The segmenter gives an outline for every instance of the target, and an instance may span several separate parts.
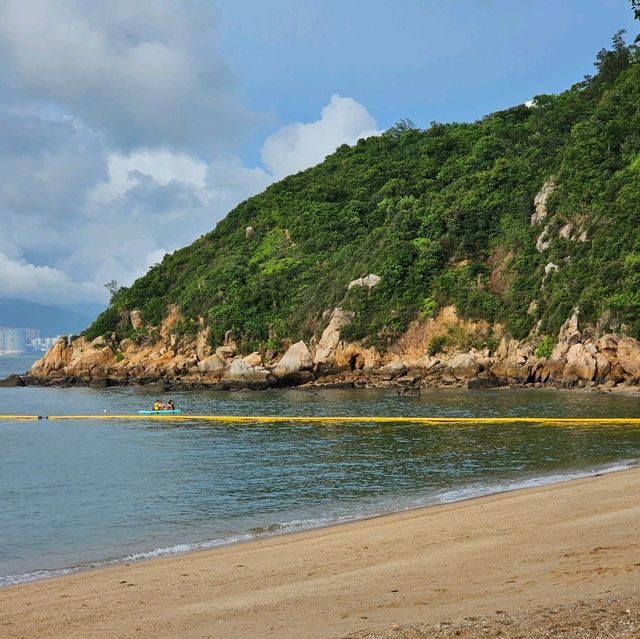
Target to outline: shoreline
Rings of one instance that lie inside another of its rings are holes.
[[[412,565],[426,562],[448,583],[451,579],[424,550],[431,545],[452,562],[453,575],[474,577],[476,586],[483,583],[482,574],[473,574],[468,564],[460,565],[453,548],[468,539],[474,550],[485,548],[490,540],[481,525],[502,528],[541,553],[535,531],[530,530],[536,519],[543,530],[553,518],[562,520],[569,546],[590,546],[585,552],[556,555],[548,567],[591,552],[600,559],[618,547],[610,537],[624,537],[628,548],[640,549],[640,542],[629,543],[640,520],[640,506],[631,507],[640,495],[640,467],[530,488],[521,488],[450,503],[419,507],[368,518],[217,547],[79,572],[75,574],[0,588],[0,611],[0,620],[11,633],[25,622],[31,629],[29,636],[75,636],[88,622],[92,636],[114,636],[122,605],[133,615],[144,620],[136,636],[207,636],[203,629],[208,624],[224,625],[224,632],[215,636],[244,636],[250,619],[254,630],[278,617],[283,607],[298,620],[290,626],[292,632],[266,632],[264,636],[299,636],[308,614],[336,632],[313,632],[301,636],[328,637],[360,630],[377,622],[410,622],[433,619],[432,601],[417,601],[401,614],[346,615],[339,614],[328,586],[333,583],[361,606],[380,596],[386,601],[391,591],[383,586],[391,569],[395,582],[404,583],[404,589],[419,578]],[[180,604],[170,616],[163,614],[163,630],[155,624],[156,605],[136,605],[121,598],[118,591],[131,582],[152,591],[169,606]],[[595,571],[595,580],[580,581],[578,590],[563,593],[565,597],[605,592],[590,586],[609,584],[610,571],[606,565]],[[217,610],[216,615],[189,621],[183,617],[183,605],[190,609],[203,598]],[[450,584],[446,587],[430,589],[439,603],[439,614],[454,610],[443,594],[460,590],[463,583]],[[171,583],[178,572],[194,579],[178,579],[189,584],[189,601],[176,602]],[[95,600],[98,611],[81,621],[72,601]],[[590,520],[601,518],[603,538],[594,538],[592,527],[574,524],[577,516]],[[218,606],[218,597],[228,600],[227,580],[217,580],[220,569],[233,585],[233,606]],[[308,589],[312,584],[329,606],[318,610]],[[544,599],[554,589],[545,578],[542,590],[529,603]],[[464,551],[469,561],[479,569],[485,562],[468,548]],[[247,583],[238,579],[238,566],[252,566]],[[638,568],[629,560],[634,580],[623,579],[625,586],[637,585]],[[423,617],[407,615],[413,609],[422,610]],[[612,518],[625,526],[611,530]],[[455,539],[440,536],[446,530],[453,531]],[[361,581],[362,570],[376,578]],[[492,606],[504,607],[494,596]],[[483,612],[492,612],[491,606],[481,605]],[[623,485],[629,493],[627,498],[620,494]],[[298,587],[308,594],[300,600]],[[605,497],[596,503],[594,492]],[[348,587],[354,578],[360,587]],[[209,588],[218,593],[209,600]],[[325,574],[320,583],[313,575]],[[453,599],[464,600],[460,591]],[[518,527],[514,521],[525,516]],[[483,596],[472,606],[475,611]],[[620,520],[620,506],[626,515]],[[557,501],[566,502],[559,510]],[[512,593],[507,598],[514,603]]]
[[[139,551],[111,559],[97,560],[89,564],[51,569],[41,569],[28,573],[0,576],[0,590],[13,587],[126,565],[131,565],[163,558],[169,558],[204,552],[242,544],[249,544],[260,540],[281,537],[363,522],[386,517],[497,496],[523,490],[533,489],[632,470],[636,468],[640,469],[640,460],[621,460],[586,470],[569,470],[563,473],[544,475],[532,475],[528,477],[489,484],[473,484],[462,487],[455,487],[424,497],[422,503],[370,512],[348,518],[330,519],[318,525],[303,526],[291,529],[292,522],[280,522],[282,530],[274,532],[253,533],[245,532],[228,539],[208,539],[187,543],[177,541],[174,545]],[[450,493],[463,495],[450,498],[442,498]],[[6,583],[2,581],[10,579],[14,580]]]

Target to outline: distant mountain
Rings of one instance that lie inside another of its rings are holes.
[[[86,327],[94,318],[90,315],[86,315],[66,310],[54,305],[44,305],[17,299],[7,298],[0,298],[0,326],[12,328],[32,328],[39,329],[42,337],[78,333]]]

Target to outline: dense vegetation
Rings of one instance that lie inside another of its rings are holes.
[[[404,120],[381,136],[359,141],[354,147],[344,145],[318,166],[285,179],[239,205],[207,235],[169,256],[130,287],[115,292],[110,306],[86,332],[89,337],[108,332],[131,333],[128,310],[141,309],[146,325],[159,325],[170,304],[178,304],[182,315],[181,332],[195,332],[199,316],[211,329],[211,343],[219,344],[228,328],[247,345],[279,346],[281,339],[308,338],[327,324],[326,310],[339,306],[356,311],[354,323],[347,330],[347,337],[383,345],[394,339],[413,318],[432,316],[442,305],[454,303],[461,316],[502,322],[517,339],[525,336],[537,325],[540,333],[553,334],[577,305],[584,321],[622,323],[631,335],[640,332],[640,52],[615,35],[612,50],[601,50],[596,61],[597,73],[558,95],[538,95],[531,106],[520,105],[488,116],[475,123],[433,124],[423,132]],[[534,196],[551,176],[558,187],[549,199],[549,216],[542,225],[531,226]],[[383,278],[375,288],[347,287],[349,281],[373,272]],[[535,247],[545,223],[551,245],[541,253]],[[574,230],[567,240],[558,231],[570,221]],[[255,231],[247,238],[244,230],[251,225]],[[550,262],[558,269],[544,272]]]

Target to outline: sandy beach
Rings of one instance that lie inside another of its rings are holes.
[[[509,631],[509,624],[487,635],[494,619],[530,619],[538,632],[545,610],[568,611],[579,627],[581,609],[586,623],[594,611],[608,623],[609,610],[630,633],[615,636],[637,636],[637,596],[640,579],[640,469],[633,470],[405,512],[349,524],[266,539],[189,554],[96,570],[64,577],[0,589],[0,636],[13,638],[214,637],[409,637],[432,636],[460,636],[528,636]],[[565,636],[597,636],[575,633]]]

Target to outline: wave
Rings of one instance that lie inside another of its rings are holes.
[[[333,514],[319,517],[303,519],[293,519],[283,522],[249,528],[246,533],[189,543],[181,543],[125,555],[100,561],[56,569],[45,569],[19,574],[0,576],[0,587],[15,585],[72,574],[78,572],[98,568],[223,546],[259,538],[287,534],[370,518],[432,505],[451,503],[520,489],[536,487],[597,475],[623,471],[638,466],[638,459],[627,459],[613,464],[594,467],[587,470],[576,470],[497,482],[473,484],[440,492],[410,497],[397,497],[363,507],[344,515]]]

